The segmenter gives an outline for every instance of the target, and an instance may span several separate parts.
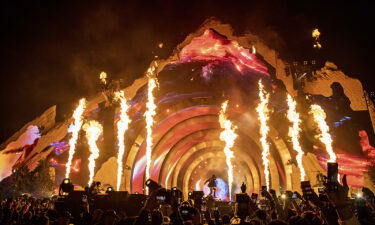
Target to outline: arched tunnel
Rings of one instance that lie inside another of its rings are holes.
[[[259,192],[261,186],[266,184],[263,172],[264,168],[262,162],[258,120],[255,108],[258,103],[258,82],[261,78],[269,91],[273,91],[271,83],[273,79],[267,72],[258,72],[267,70],[260,60],[253,58],[249,61],[255,69],[237,70],[235,66],[226,60],[217,58],[203,59],[180,61],[167,64],[158,75],[159,86],[155,93],[157,105],[157,114],[153,128],[153,142],[151,172],[151,178],[167,188],[177,187],[181,189],[186,197],[188,192],[198,188],[203,189],[203,182],[214,173],[226,182],[227,176],[224,151],[224,142],[219,139],[221,129],[218,120],[221,102],[229,98],[229,110],[228,117],[237,127],[238,137],[233,148],[235,158],[232,160],[234,167],[234,182],[233,191],[238,191],[242,182],[247,184],[248,192]],[[137,94],[131,101],[133,107],[138,109],[133,115],[132,129],[126,137],[127,145],[124,163],[133,169],[125,171],[125,184],[124,189],[143,194],[144,190],[146,159],[145,124],[143,114],[145,109],[144,104],[147,94],[147,84],[137,90]],[[271,187],[276,190],[285,189],[293,189],[292,175],[299,171],[290,164],[293,154],[285,141],[276,129],[270,124],[269,142],[271,147],[270,164],[269,168],[270,172]],[[209,66],[209,73],[202,72]]]

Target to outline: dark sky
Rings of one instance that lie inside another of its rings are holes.
[[[122,1],[30,1],[6,0],[0,2],[1,31],[0,40],[1,90],[0,142],[6,139],[26,123],[36,117],[51,105],[58,104],[58,118],[62,119],[64,115],[69,115],[80,97],[90,97],[98,91],[98,74],[102,71],[106,71],[110,77],[117,79],[122,78],[126,84],[130,84],[135,78],[141,76],[155,55],[166,58],[177,44],[184,40],[185,36],[196,29],[207,17],[214,16],[226,23],[230,23],[239,34],[246,30],[250,30],[264,39],[268,45],[278,50],[284,59],[305,59],[311,51],[311,30],[317,26],[322,34],[323,56],[329,60],[333,61],[348,75],[361,79],[368,90],[374,90],[374,75],[373,56],[375,39],[372,30],[375,26],[374,9],[369,2],[358,0],[348,4],[343,1],[295,1],[191,1],[133,1],[129,4]],[[165,47],[159,50],[157,46],[158,42],[163,42]]]

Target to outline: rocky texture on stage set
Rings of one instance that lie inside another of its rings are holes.
[[[340,174],[348,174],[349,184],[356,188],[364,186],[373,187],[366,172],[375,159],[374,137],[375,109],[364,90],[360,81],[347,75],[332,62],[320,63],[314,59],[298,62],[287,62],[257,36],[247,33],[237,36],[230,25],[210,19],[178,45],[169,59],[159,60],[158,75],[159,86],[155,91],[157,107],[153,136],[154,146],[152,155],[151,178],[168,188],[176,186],[182,189],[185,195],[191,190],[204,189],[204,181],[214,173],[226,180],[225,157],[222,151],[224,144],[219,138],[220,132],[218,117],[221,102],[229,99],[229,117],[237,127],[238,138],[233,149],[235,157],[233,161],[235,178],[233,191],[239,191],[239,186],[243,181],[247,184],[249,192],[258,192],[264,180],[259,139],[259,127],[255,110],[258,99],[258,80],[263,79],[266,89],[271,95],[270,103],[271,111],[269,139],[271,147],[270,167],[271,187],[277,190],[300,190],[299,171],[287,132],[289,124],[286,115],[286,93],[290,93],[297,101],[297,110],[301,113],[302,123],[301,143],[304,151],[303,162],[308,178],[315,187],[320,186],[319,174],[325,174],[327,157],[323,146],[315,137],[315,126],[308,113],[310,103],[320,104],[327,114],[327,121],[334,141],[333,148],[338,157],[339,169]],[[52,106],[41,115],[23,127],[0,146],[0,180],[10,175],[15,168],[27,167],[31,170],[36,168],[40,160],[46,159],[50,163],[56,184],[60,183],[63,178],[68,155],[69,125],[73,120],[55,121],[56,107]],[[145,124],[143,116],[147,97],[147,77],[143,76],[127,87],[122,87],[131,104],[130,115],[132,120],[129,131],[125,135],[124,175],[121,190],[143,192],[145,161]],[[97,96],[89,99],[84,115],[85,119],[94,118],[103,124],[105,134],[100,140],[99,146],[100,152],[94,180],[99,180],[105,185],[116,186],[117,153],[114,122],[118,121],[118,105],[111,103],[104,92],[99,92]],[[87,159],[89,152],[84,137],[81,133],[73,161],[71,178],[74,183],[82,186],[86,185],[88,177]]]

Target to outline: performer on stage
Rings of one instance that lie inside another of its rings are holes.
[[[212,191],[213,193],[213,198],[217,197],[216,196],[216,187],[217,189],[216,182],[216,177],[215,175],[211,175],[213,176],[207,180],[204,184],[208,183],[208,187],[210,188],[210,194],[208,194],[212,196]]]

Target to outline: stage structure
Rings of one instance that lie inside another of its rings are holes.
[[[259,192],[262,185],[266,185],[265,170],[262,155],[263,148],[261,140],[259,115],[256,109],[259,104],[259,80],[269,96],[268,102],[269,116],[266,140],[269,146],[268,160],[269,187],[278,190],[300,190],[300,180],[304,177],[317,187],[321,185],[320,175],[325,173],[325,165],[329,158],[325,146],[317,137],[317,125],[309,111],[312,104],[320,105],[327,115],[326,121],[333,140],[332,146],[338,162],[340,174],[348,174],[349,185],[358,187],[371,185],[367,175],[368,168],[375,159],[373,116],[374,106],[367,101],[360,81],[347,76],[332,63],[328,62],[308,76],[300,76],[297,64],[289,64],[279,58],[277,53],[256,36],[247,33],[242,36],[235,36],[231,27],[216,20],[207,20],[198,30],[191,34],[178,46],[170,58],[151,63],[152,71],[137,79],[131,86],[112,91],[122,91],[128,105],[128,127],[118,131],[116,127],[120,119],[125,124],[124,114],[118,101],[112,101],[107,89],[92,99],[87,99],[86,108],[83,114],[84,121],[96,120],[103,125],[103,134],[96,141],[100,154],[96,163],[93,180],[100,180],[102,184],[133,192],[145,192],[144,182],[148,176],[167,188],[180,187],[186,198],[189,191],[205,189],[204,181],[214,174],[221,179],[222,199],[228,199],[228,162],[223,150],[227,144],[219,137],[223,130],[219,122],[221,104],[227,100],[226,117],[234,126],[237,137],[231,150],[233,154],[231,161],[233,176],[232,193],[239,192],[240,185],[245,181],[249,192]],[[6,178],[15,169],[25,166],[33,170],[41,159],[47,159],[55,169],[57,185],[65,176],[71,134],[68,129],[73,119],[55,123],[55,105],[40,116],[26,125],[1,145],[0,160],[0,179]],[[88,158],[90,153],[82,130],[78,138],[70,169],[70,177],[73,183],[84,186],[89,182]],[[150,77],[158,82],[152,91],[155,105],[155,114],[146,114],[150,100],[148,90]],[[106,137],[107,126],[104,121],[114,121],[109,125],[113,140],[122,140],[116,136],[124,132],[124,147]],[[292,114],[298,112],[300,121],[295,122],[288,116],[288,102],[294,104]],[[152,141],[150,158],[147,160],[147,144]],[[152,115],[152,123],[146,123],[145,116]],[[300,137],[292,139],[289,134],[293,132]],[[118,164],[122,162],[122,172],[118,173]],[[107,86],[106,77],[101,76]],[[295,131],[288,131],[292,125]],[[106,110],[113,113],[102,113]],[[299,168],[304,168],[303,174]]]

